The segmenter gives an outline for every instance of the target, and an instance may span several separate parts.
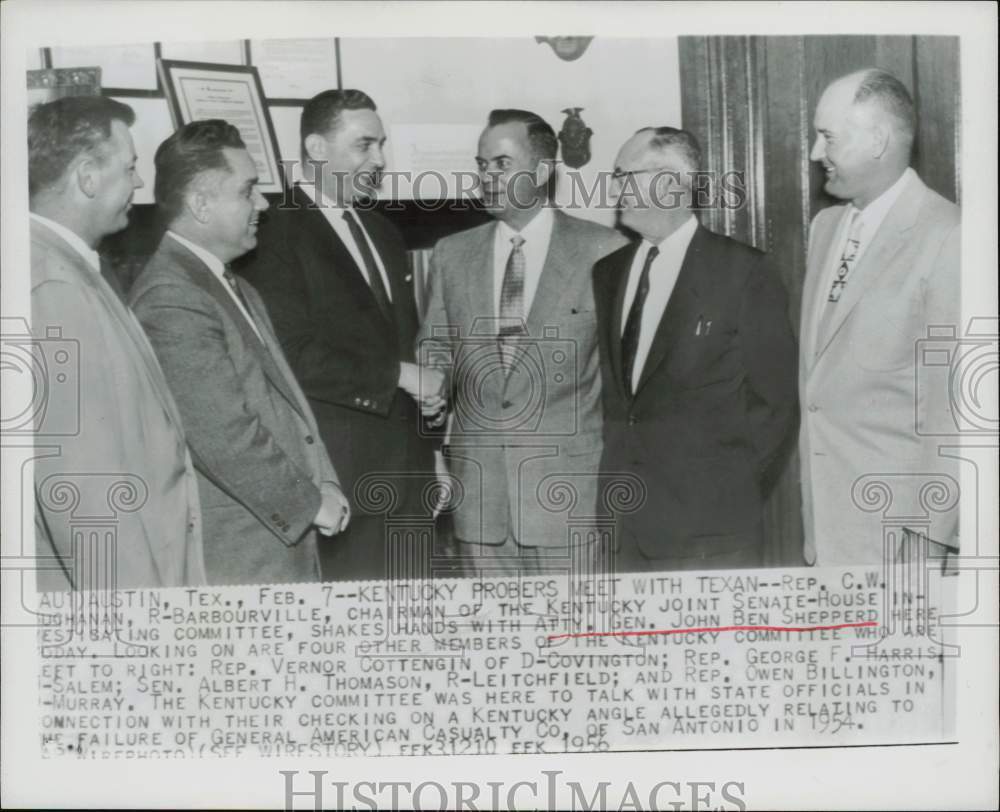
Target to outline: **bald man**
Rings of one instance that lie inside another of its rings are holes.
[[[837,79],[824,91],[815,114],[816,141],[810,158],[825,167],[827,192],[845,202],[819,212],[811,226],[801,322],[800,399],[803,406],[800,439],[806,562],[817,565],[898,561],[913,540],[928,539],[946,548],[957,548],[957,472],[948,459],[939,456],[937,439],[925,432],[950,421],[947,385],[919,388],[927,373],[918,366],[918,341],[928,338],[928,329],[959,327],[960,209],[925,186],[909,163],[916,125],[913,101],[905,86],[886,70],[868,69]]]

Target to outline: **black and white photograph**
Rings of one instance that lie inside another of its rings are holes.
[[[996,7],[979,3],[669,3],[8,2],[3,11],[3,747],[5,806],[516,809],[989,808],[997,803],[998,408]]]

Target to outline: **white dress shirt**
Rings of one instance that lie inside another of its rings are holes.
[[[523,298],[524,308],[523,318],[527,321],[547,255],[554,222],[554,217],[551,207],[543,206],[536,215],[519,233],[502,221],[498,221],[495,235],[493,257],[494,279],[494,316],[499,319],[502,286],[508,260],[513,249],[512,238],[518,233],[524,240],[521,249],[525,259],[525,272]]]
[[[50,229],[64,240],[84,259],[89,267],[100,276],[100,258],[97,251],[89,247],[79,235],[62,225],[41,215],[32,212],[28,215],[34,220]]]
[[[225,270],[225,264],[209,250],[191,241],[172,231],[168,230],[166,234],[187,248],[206,264],[220,282],[245,318],[263,344],[263,339],[252,315],[248,312],[243,303],[224,276]]]
[[[658,245],[659,253],[650,267],[648,293],[644,303],[636,356],[632,372],[632,391],[636,389],[655,334],[676,283],[687,249],[698,227],[698,220],[692,215],[684,224]],[[622,310],[621,329],[624,334],[629,312],[633,303],[647,255],[653,244],[644,238],[635,254],[629,273]]]
[[[332,202],[324,194],[321,201],[317,199],[315,187],[309,184],[303,183],[298,186],[311,200],[319,206],[319,210],[349,251],[356,264],[370,287],[371,283],[366,265],[360,250],[355,241],[349,225],[344,218],[347,211],[353,208],[348,205],[339,205]],[[377,267],[382,277],[384,286],[390,302],[392,301],[392,290],[388,276],[381,258],[361,220],[354,211],[355,218],[366,240]]]

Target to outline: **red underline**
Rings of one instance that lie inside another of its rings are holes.
[[[571,639],[591,637],[643,636],[732,631],[757,631],[804,632],[833,630],[847,628],[873,627],[878,625],[877,621],[860,622],[829,625],[798,627],[758,625],[750,625],[707,627],[697,627],[663,630],[621,631],[589,632],[552,635],[548,636],[549,642],[560,639]]]

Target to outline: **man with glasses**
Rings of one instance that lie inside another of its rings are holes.
[[[636,511],[618,516],[616,569],[634,571],[753,567],[764,565],[762,515],[766,486],[796,416],[796,348],[786,310],[786,294],[760,252],[701,227],[693,211],[692,184],[700,164],[700,148],[691,133],[662,127],[641,129],[623,145],[617,157],[615,174],[621,223],[642,237],[598,262],[594,270],[605,423],[601,471],[611,482],[627,473],[641,480],[646,496]]]

